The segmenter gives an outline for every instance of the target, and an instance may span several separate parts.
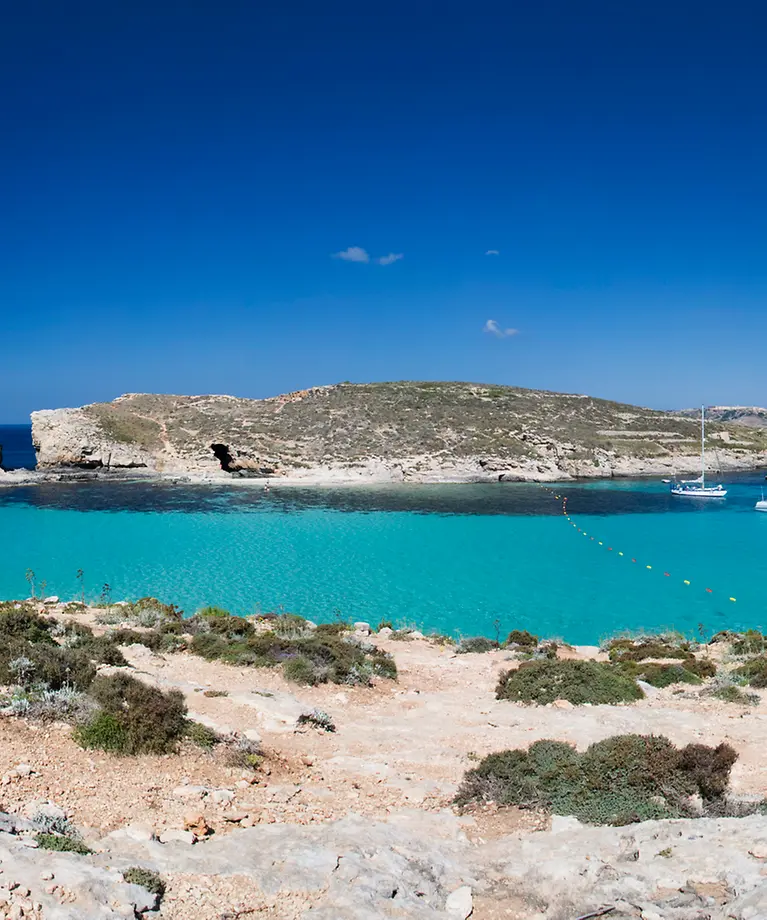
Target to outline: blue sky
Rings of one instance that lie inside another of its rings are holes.
[[[31,409],[110,399],[124,391],[225,392],[254,397],[341,380],[466,379],[581,392],[655,406],[767,402],[767,108],[766,6],[757,2],[522,2],[254,3],[250,1],[29,2],[8,6],[0,39],[3,139],[0,145],[0,422],[23,421]]]

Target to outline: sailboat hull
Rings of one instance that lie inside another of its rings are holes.
[[[721,499],[725,498],[728,491],[720,488],[682,488],[678,487],[671,489],[671,494],[678,497],[693,498],[716,499]]]

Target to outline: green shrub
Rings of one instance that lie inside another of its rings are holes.
[[[280,636],[273,631],[256,632],[240,638],[206,632],[195,634],[191,644],[191,651],[209,660],[219,660],[238,666],[272,667],[282,665],[286,677],[293,681],[310,684],[328,682],[368,685],[374,676],[396,679],[396,666],[391,656],[372,645],[363,645],[355,640],[319,628],[299,637]]]
[[[100,710],[89,720],[75,729],[73,736],[75,741],[82,747],[86,749],[95,749],[118,754],[128,754],[129,742],[127,729],[115,715]]]
[[[344,621],[339,620],[331,623],[319,623],[313,633],[316,639],[328,639],[339,638],[342,634],[351,630],[350,625]]]
[[[761,689],[767,687],[767,655],[751,658],[733,672],[737,676],[743,677],[750,686]]]
[[[518,669],[501,673],[495,695],[499,699],[547,704],[559,699],[567,700],[575,705],[588,704],[607,704],[640,700],[644,695],[634,680],[612,664],[602,662],[565,660],[544,660],[523,663]]]
[[[210,689],[203,692],[203,696],[209,698],[229,697],[229,692],[225,690],[220,690]]]
[[[593,744],[582,755],[566,743],[547,740],[536,742],[527,750],[509,750],[490,755],[466,773],[456,799],[459,806],[474,801],[493,801],[499,804],[543,809],[564,815],[573,815],[586,823],[623,825],[643,820],[692,816],[691,796],[698,794],[711,809],[721,813],[731,768],[738,755],[729,745],[721,744],[715,748],[692,744],[679,750],[668,739],[658,736],[621,735]]]
[[[701,684],[701,678],[686,668],[686,664],[659,664],[655,663],[647,664],[639,662],[629,661],[620,666],[623,673],[635,680],[642,680],[657,688],[664,688],[677,683]]]
[[[742,634],[735,637],[731,645],[731,650],[734,655],[739,656],[764,654],[767,649],[767,638],[760,632],[756,630],[749,630]]]
[[[759,694],[747,693],[735,685],[725,685],[713,691],[712,695],[717,698],[725,702],[746,705],[754,705],[759,703],[760,699]]]
[[[157,626],[167,622],[181,622],[183,618],[183,611],[174,604],[166,604],[153,597],[143,597],[124,609],[127,614],[126,619],[135,622],[139,625],[147,627]]]
[[[461,640],[455,650],[457,654],[476,653],[484,653],[489,651],[498,649],[500,644],[485,637],[473,637]]]
[[[197,618],[203,619],[220,618],[227,618],[233,615],[228,610],[215,606],[206,606],[196,613],[192,619]]]
[[[184,736],[190,741],[199,747],[208,751],[212,750],[214,746],[223,740],[221,735],[211,728],[199,722],[187,719],[185,729]]]
[[[513,645],[521,647],[525,649],[531,649],[537,647],[539,641],[538,637],[525,630],[515,630],[510,632],[506,640],[506,645],[509,646]]]
[[[295,683],[306,685],[314,685],[318,683],[318,678],[313,665],[311,661],[302,655],[298,655],[285,661],[282,666],[282,671],[285,679]]]
[[[125,883],[138,885],[144,888],[152,894],[156,895],[155,910],[158,908],[166,890],[166,884],[159,874],[143,867],[132,867],[122,872]]]
[[[682,667],[701,678],[705,678],[714,677],[718,671],[715,664],[711,659],[705,658],[696,658],[692,657],[686,659],[681,662]]]
[[[307,724],[318,728],[326,732],[332,733],[336,731],[336,726],[330,715],[322,710],[315,709],[308,713],[302,713],[297,720],[297,724]]]
[[[690,643],[675,636],[648,636],[635,639],[625,638],[611,640],[608,644],[609,657],[613,661],[640,661],[648,659],[663,659],[670,658],[683,659],[691,657],[692,653]]]
[[[242,737],[228,744],[228,748],[226,760],[227,765],[234,768],[241,769],[256,770],[262,764],[264,757],[259,744],[246,738]]]
[[[92,851],[83,842],[75,838],[51,833],[42,833],[36,835],[35,839],[39,847],[43,849],[60,852],[68,852],[80,855],[89,855]]]
[[[55,645],[55,641],[50,632],[56,621],[41,616],[30,605],[22,604],[18,606],[8,603],[0,605],[0,644],[12,640],[18,640],[33,644],[42,644]]]
[[[242,617],[235,616],[220,608],[208,607],[196,614],[185,622],[185,628],[191,633],[198,635],[210,634],[228,640],[241,640],[254,635],[255,629],[251,622]]]
[[[394,629],[392,621],[385,620],[381,620],[378,624],[376,630],[378,633],[382,629],[386,628],[390,629]]]
[[[76,731],[76,739],[83,747],[102,749],[122,754],[167,753],[175,750],[177,742],[184,736],[187,727],[186,708],[182,694],[178,691],[163,692],[147,685],[126,674],[96,677],[89,692],[103,710]]]
[[[310,630],[306,619],[300,616],[293,614],[280,614],[273,622],[272,629],[278,636],[290,638],[297,638],[306,635]]]
[[[13,639],[7,642],[0,641],[0,683],[6,684],[23,683],[32,683],[56,690],[68,686],[83,690],[87,688],[95,677],[96,670],[86,650],[80,649],[69,649],[45,642],[33,644],[23,640]],[[30,665],[26,679],[21,681],[11,664],[21,658],[28,659]]]

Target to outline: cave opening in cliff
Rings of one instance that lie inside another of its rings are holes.
[[[233,472],[234,470],[233,464],[234,460],[227,445],[218,443],[215,443],[210,445],[212,451],[220,463],[222,471]]]

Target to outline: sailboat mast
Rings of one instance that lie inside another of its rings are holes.
[[[701,477],[702,487],[705,488],[705,406],[701,406],[701,459],[702,475]]]

